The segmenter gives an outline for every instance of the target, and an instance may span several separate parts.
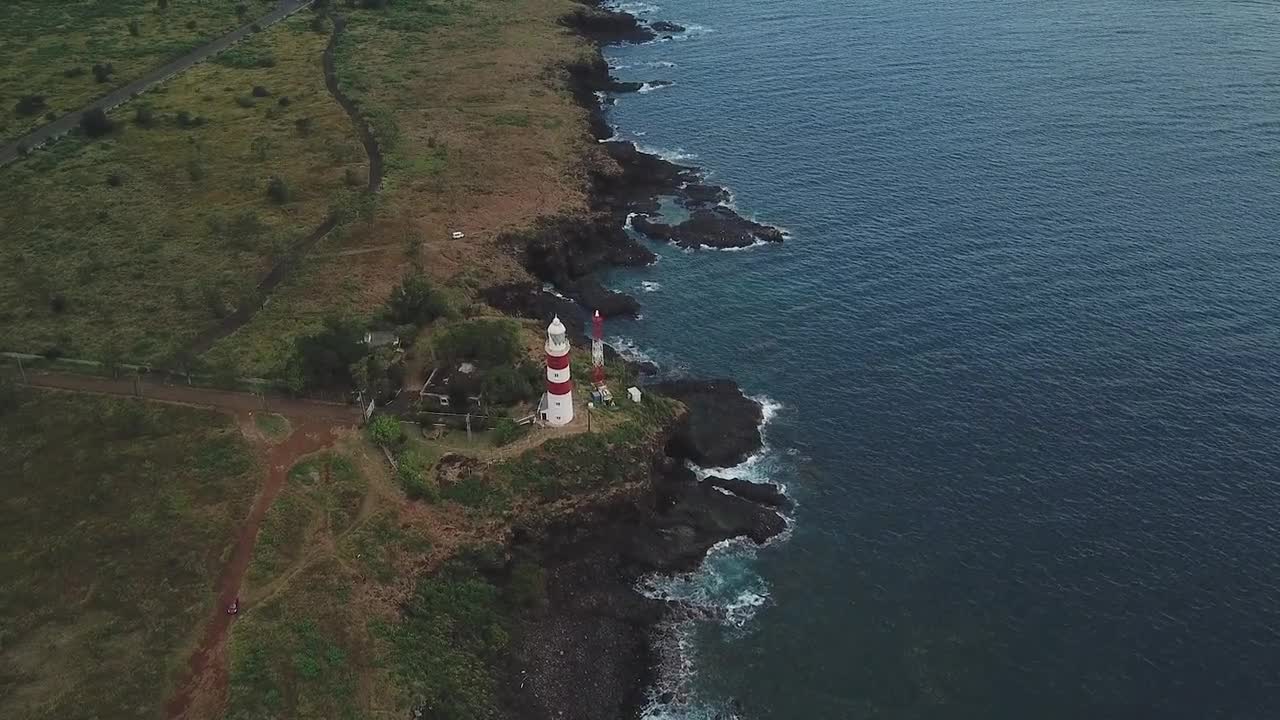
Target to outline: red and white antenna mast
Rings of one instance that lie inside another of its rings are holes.
[[[605,376],[603,342],[603,320],[598,310],[594,312],[593,321],[592,360],[593,365],[592,380],[597,387],[605,384]]]

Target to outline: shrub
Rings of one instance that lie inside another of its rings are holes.
[[[271,95],[270,91],[263,86],[257,85],[253,87],[251,92],[254,97],[267,97]]]
[[[129,34],[136,37],[140,35],[140,23],[137,19],[129,20],[128,26]]]
[[[351,367],[366,355],[367,349],[363,341],[361,326],[350,320],[331,317],[326,319],[324,328],[316,334],[300,337],[295,342],[295,351],[284,371],[285,377],[299,389],[306,387],[321,388],[352,385]]]
[[[248,7],[244,3],[236,4],[235,11],[238,17],[243,17],[248,11]]]
[[[134,117],[134,123],[142,127],[149,128],[153,126],[155,120],[153,111],[149,106],[142,105],[136,109]]]
[[[430,282],[421,272],[415,272],[406,277],[393,292],[388,302],[388,316],[394,323],[421,326],[449,313],[449,305],[447,300]]]
[[[546,590],[546,573],[544,569],[533,561],[521,559],[515,562],[511,569],[509,581],[507,589],[509,598],[515,606],[528,608],[538,608],[545,607],[548,602]]]
[[[350,187],[357,187],[365,183],[359,172],[352,168],[347,168],[344,172],[344,183]]]
[[[281,96],[278,100],[278,105],[282,107],[288,107],[291,103],[291,99],[287,96]]]
[[[157,0],[156,5],[159,10],[167,10],[169,6],[169,0]]]
[[[111,187],[118,187],[122,185],[123,181],[123,176],[118,172],[113,172],[108,175],[106,183]]]
[[[85,75],[87,71],[83,66],[76,66],[75,67],[67,68],[63,73],[64,77],[71,78],[79,77]]]
[[[115,125],[102,108],[93,108],[86,112],[82,115],[79,123],[80,127],[88,137],[95,138],[108,134],[114,129]]]
[[[289,187],[283,179],[277,176],[270,178],[267,189],[267,193],[270,199],[279,204],[287,203],[291,197],[291,193]]]
[[[15,106],[15,112],[20,116],[31,116],[45,109],[46,105],[46,98],[42,95],[25,95],[20,98]]]
[[[252,108],[256,106],[256,102],[253,97],[246,95],[237,95],[235,99],[236,104],[243,108]]]
[[[187,29],[192,30],[197,29],[198,25],[196,20],[189,20],[186,24]]]
[[[380,446],[390,446],[399,442],[404,434],[399,420],[389,415],[378,415],[372,419],[366,429],[369,439]]]
[[[107,63],[105,64],[94,64],[92,67],[92,72],[97,83],[105,83],[110,81],[111,77],[114,73],[113,64]]]
[[[67,309],[67,301],[65,296],[59,293],[51,296],[49,301],[50,309],[54,314],[61,314]]]
[[[295,122],[295,126],[299,134],[305,136],[310,134],[312,127],[312,119],[308,117],[301,118],[298,118]]]
[[[496,445],[501,446],[507,445],[523,436],[527,431],[527,426],[518,425],[515,421],[509,418],[500,418],[495,424],[493,429],[492,436]]]
[[[433,502],[439,499],[438,491],[433,482],[427,475],[428,465],[418,452],[406,451],[398,454],[397,463],[396,478],[410,499]]]
[[[517,324],[507,319],[476,319],[456,323],[450,326],[437,336],[434,343],[437,358],[451,364],[467,360],[489,367],[512,364],[521,353]]]
[[[194,182],[198,182],[204,179],[207,175],[207,169],[204,163],[196,157],[187,162],[187,173],[190,180]]]
[[[319,33],[323,33],[327,31],[327,24],[323,15],[319,14],[316,14],[311,21],[309,26],[312,31]]]
[[[502,406],[511,405],[537,397],[538,389],[536,385],[531,384],[527,375],[519,369],[508,365],[502,365],[486,371],[482,380],[482,388],[484,396],[488,402]]]

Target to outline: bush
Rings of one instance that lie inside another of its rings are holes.
[[[544,607],[548,604],[546,589],[546,573],[544,569],[533,561],[522,559],[514,563],[511,569],[507,590],[509,598],[515,606],[533,609]]]
[[[243,17],[248,11],[248,7],[244,3],[236,4],[235,11],[238,17]]]
[[[291,103],[291,99],[287,96],[281,96],[277,101],[279,106],[284,107],[288,107]]]
[[[399,420],[392,416],[386,415],[378,415],[372,419],[365,430],[370,440],[379,445],[388,447],[399,442],[403,436],[403,431]]]
[[[267,193],[270,199],[279,204],[287,203],[291,197],[291,192],[285,181],[279,177],[273,177],[268,181]]]
[[[61,314],[67,309],[67,301],[64,295],[60,294],[55,294],[51,296],[49,301],[50,309],[54,314]]]
[[[434,345],[437,358],[448,364],[454,364],[466,360],[488,367],[513,364],[522,352],[516,323],[506,319],[477,319],[455,323],[436,336]]]
[[[190,180],[194,182],[198,182],[204,179],[207,175],[207,168],[201,160],[194,158],[187,162],[187,173]]]
[[[102,136],[111,132],[115,127],[114,121],[107,117],[105,111],[101,108],[93,108],[82,115],[79,123],[80,127],[88,137],[94,138]]]
[[[527,433],[527,426],[518,425],[515,421],[509,418],[500,418],[495,424],[492,433],[493,440],[497,446],[504,446],[518,439]]]
[[[189,20],[186,24],[187,29],[192,30],[197,29],[198,25],[197,21],[193,20]]]
[[[63,76],[67,78],[73,78],[85,75],[87,71],[84,67],[80,66],[68,68],[63,72]]]
[[[326,319],[324,329],[315,334],[298,338],[295,342],[295,353],[284,370],[284,375],[300,388],[325,388],[340,386],[350,387],[352,382],[351,367],[368,353],[364,341],[361,326],[350,320],[331,317]]]
[[[97,83],[105,83],[110,81],[111,77],[114,73],[114,68],[112,64],[108,63],[104,64],[93,64],[92,71]]]
[[[422,273],[416,272],[406,277],[393,292],[388,302],[388,317],[395,323],[399,325],[409,324],[421,327],[449,313],[449,305],[447,299],[430,282]]]
[[[111,187],[120,187],[123,183],[123,176],[118,172],[111,172],[107,178],[107,185]]]
[[[140,35],[140,23],[137,19],[129,20],[128,26],[129,34],[136,37]]]
[[[46,105],[46,98],[42,95],[26,95],[21,97],[15,106],[15,113],[20,116],[30,116],[38,113],[45,109]]]
[[[305,136],[309,135],[312,129],[312,119],[309,117],[305,117],[299,118],[295,121],[295,126],[299,134]]]
[[[149,106],[142,105],[137,108],[135,112],[134,119],[135,124],[145,128],[149,128],[153,126],[155,120],[153,111]]]
[[[235,97],[235,101],[238,106],[248,109],[256,106],[256,102],[253,97],[246,95],[240,95]]]
[[[194,116],[188,111],[184,110],[178,112],[175,116],[175,120],[178,125],[183,128],[190,128],[197,127],[204,124],[206,120],[203,116]]]
[[[255,97],[267,97],[271,95],[270,91],[263,86],[257,85],[252,88],[251,94]]]
[[[412,451],[404,451],[397,458],[396,478],[410,499],[433,502],[439,499],[439,493],[434,483],[427,475],[428,465],[419,453]]]
[[[481,386],[486,401],[495,405],[506,406],[535,398],[539,393],[538,386],[530,382],[528,375],[520,369],[507,365],[491,368],[484,373]]]

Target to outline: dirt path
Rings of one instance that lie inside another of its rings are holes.
[[[137,397],[151,401],[213,408],[238,414],[267,411],[279,414],[291,419],[318,420],[340,425],[356,425],[361,417],[359,409],[349,405],[309,400],[264,396],[250,393],[144,381],[136,384],[132,378],[114,379],[67,373],[28,371],[26,375],[28,385],[35,388],[116,396]]]
[[[236,616],[228,615],[224,609],[241,593],[241,586],[252,555],[259,528],[267,512],[285,484],[289,470],[300,458],[331,445],[338,436],[339,427],[326,420],[312,420],[300,424],[284,442],[269,449],[265,458],[267,475],[248,517],[237,534],[233,551],[218,580],[217,600],[197,646],[188,663],[186,672],[174,696],[166,705],[166,716],[173,719],[210,714],[219,709],[225,701],[229,676],[228,657],[226,642],[231,624]],[[242,612],[249,607],[243,604]]]
[[[205,44],[88,104],[80,109],[65,115],[9,143],[0,146],[0,167],[22,156],[23,149],[31,150],[63,135],[75,128],[85,112],[98,108],[107,110],[123,104],[139,94],[172,77],[215,54],[219,53],[261,28],[265,28],[312,4],[315,0],[278,0],[274,9],[250,23]]]
[[[183,350],[197,356],[208,351],[217,341],[228,336],[248,323],[260,308],[264,306],[272,293],[292,272],[313,247],[337,226],[339,219],[336,215],[327,219],[305,237],[293,245],[281,260],[274,265],[256,287],[256,300],[243,304],[219,323],[196,336]],[[365,149],[369,164],[366,193],[374,194],[381,190],[383,179],[383,155],[371,129],[360,115],[354,103],[342,93],[337,80],[335,57],[337,43],[347,23],[343,16],[333,15],[333,32],[321,58],[326,88],[347,114]]]

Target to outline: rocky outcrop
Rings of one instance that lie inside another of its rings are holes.
[[[635,315],[640,305],[630,296],[604,288],[594,275],[597,270],[612,266],[645,266],[657,258],[608,218],[575,216],[543,219],[530,230],[502,235],[499,240],[519,253],[524,267],[540,280],[550,283],[588,309],[597,310],[607,316]]]
[[[722,206],[717,207],[694,210],[688,219],[674,226],[650,220],[647,216],[636,216],[632,221],[633,228],[651,238],[672,242],[684,248],[708,247],[717,249],[746,247],[764,242],[783,242],[784,234],[778,229],[743,218],[730,208]]]
[[[684,572],[696,568],[712,545],[732,537],[747,537],[760,544],[785,529],[786,521],[772,510],[697,482],[691,473],[676,462],[667,462],[655,470],[652,486],[638,495],[592,508],[581,508],[570,516],[541,527],[526,527],[514,534],[513,554],[546,568],[546,606],[526,612],[513,632],[507,683],[509,716],[529,720],[595,720],[633,717],[656,670],[650,640],[652,628],[677,608],[675,604],[643,597],[635,590],[638,579],[647,574]]]
[[[722,489],[749,501],[775,507],[784,507],[789,505],[789,500],[778,485],[771,483],[757,483],[735,478],[724,478],[713,476],[709,476],[702,481],[706,485]]]
[[[660,20],[650,23],[649,27],[654,31],[660,33],[678,33],[685,32],[686,28],[673,22],[665,21]]]
[[[704,206],[713,206],[730,201],[730,193],[724,188],[719,186],[700,183],[691,183],[682,188],[682,204],[686,207],[691,209]]]
[[[762,438],[759,427],[764,417],[759,403],[745,396],[737,384],[730,380],[681,380],[657,383],[649,386],[649,390],[680,400],[686,407],[688,412],[671,437],[666,451],[673,457],[688,460],[702,467],[729,467],[739,464],[762,447]]]
[[[641,43],[656,39],[656,34],[628,13],[612,11],[593,7],[575,9],[561,20],[562,24],[575,30],[584,37],[598,44],[631,43]]]

